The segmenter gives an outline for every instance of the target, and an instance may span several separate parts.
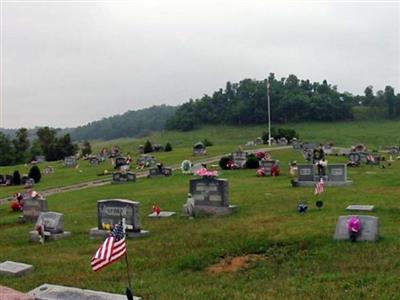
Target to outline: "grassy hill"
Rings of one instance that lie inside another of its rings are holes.
[[[239,206],[238,212],[232,216],[189,219],[178,217],[157,220],[146,218],[153,204],[158,202],[162,209],[180,212],[189,190],[189,181],[192,177],[175,172],[171,178],[139,179],[136,183],[124,185],[111,185],[50,196],[48,200],[50,210],[65,214],[65,228],[74,233],[70,238],[41,245],[29,242],[28,231],[33,229],[33,224],[20,224],[16,222],[18,214],[12,213],[7,205],[0,206],[0,261],[11,260],[33,264],[36,270],[21,280],[0,276],[0,283],[26,292],[45,282],[119,293],[123,293],[126,286],[126,275],[123,263],[117,263],[96,274],[90,270],[90,259],[102,241],[89,239],[88,230],[97,224],[96,201],[103,199],[122,198],[140,201],[142,228],[152,232],[148,238],[128,241],[128,250],[133,272],[134,292],[146,299],[383,299],[396,299],[400,286],[399,282],[400,216],[399,192],[400,160],[385,169],[368,166],[350,169],[349,176],[355,183],[348,187],[329,187],[321,197],[325,206],[319,211],[314,204],[317,199],[312,188],[294,188],[290,186],[287,165],[291,159],[302,161],[300,153],[293,150],[274,152],[272,157],[280,160],[283,173],[281,177],[261,178],[255,176],[255,170],[220,171],[220,177],[229,179],[231,203]],[[209,156],[234,151],[238,145],[261,135],[263,127],[209,127],[189,133],[165,132],[149,137],[153,142],[163,144],[169,141],[174,148],[174,152],[155,154],[167,164],[175,163],[191,157],[192,144],[206,137],[216,145],[209,148]],[[286,125],[299,131],[303,140],[332,141],[343,147],[362,141],[370,147],[394,144],[400,126],[396,122],[368,123],[347,123]],[[332,238],[338,216],[348,214],[344,208],[350,204],[370,204],[376,206],[376,211],[370,214],[380,217],[381,240],[376,243],[362,243],[336,242]],[[80,162],[82,172],[57,166],[55,177],[45,178],[38,188],[61,185],[63,180],[71,182],[96,178],[94,168]],[[223,259],[256,253],[259,257],[246,267],[230,273],[211,273],[208,268]],[[144,140],[123,139],[117,141],[93,143],[95,149],[117,143],[126,151],[134,151]],[[295,209],[300,201],[310,206],[308,214],[299,215]],[[328,157],[329,162],[346,162],[346,157]]]

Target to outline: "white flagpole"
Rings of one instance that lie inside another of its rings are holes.
[[[268,115],[268,145],[271,146],[271,126],[270,109],[270,88],[269,77],[267,80],[267,97]]]

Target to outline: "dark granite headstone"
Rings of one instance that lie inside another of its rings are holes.
[[[111,182],[116,183],[120,183],[135,182],[136,180],[136,174],[132,172],[128,171],[129,172],[114,172],[112,177],[113,181]]]
[[[149,169],[149,173],[148,175],[149,177],[166,176],[171,176],[172,174],[172,169],[167,167],[164,167],[160,168],[157,167]]]
[[[330,181],[344,182],[347,181],[347,166],[344,164],[332,164],[327,166],[328,173],[327,171],[328,179]]]
[[[97,202],[98,218],[98,229],[103,229],[105,224],[113,226],[121,221],[121,217],[124,218],[127,226],[127,231],[140,231],[141,227],[140,228],[139,202],[121,199],[115,199],[111,200],[101,200]]]
[[[152,167],[156,165],[157,163],[157,161],[153,156],[149,155],[141,155],[137,160],[137,164],[140,165],[142,165],[146,167]]]
[[[202,155],[206,154],[206,146],[202,143],[198,142],[200,143],[196,143],[193,148],[193,154],[196,155]]]
[[[301,181],[314,181],[314,166],[309,164],[307,165],[298,165],[298,180]]]

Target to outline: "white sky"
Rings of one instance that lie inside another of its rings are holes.
[[[75,126],[116,114],[160,104],[177,105],[224,87],[227,81],[236,82],[245,78],[264,79],[271,71],[279,78],[294,74],[300,78],[315,81],[327,79],[329,83],[337,85],[339,90],[361,95],[367,85],[373,85],[375,91],[391,85],[400,93],[400,1],[257,1],[253,0],[195,1],[186,0],[132,1],[16,1],[0,0],[1,20],[1,86],[0,127],[13,128],[49,125],[55,127]]]

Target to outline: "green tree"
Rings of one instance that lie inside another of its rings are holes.
[[[150,153],[154,150],[153,149],[151,142],[148,140],[147,140],[144,146],[144,153]]]
[[[88,155],[90,155],[92,152],[91,145],[89,141],[87,140],[85,140],[83,144],[82,149],[81,148],[82,154],[83,156]]]
[[[15,155],[13,147],[9,137],[6,135],[0,132],[0,166],[4,166],[13,165],[15,162]]]
[[[28,138],[28,130],[25,128],[20,128],[16,133],[16,137],[12,142],[14,146],[15,152],[15,159],[16,163],[21,163],[26,162],[27,156],[28,155],[27,150],[28,150],[30,146],[30,142]]]
[[[56,130],[48,127],[46,126],[47,127],[40,128],[38,129],[36,135],[37,133],[38,141],[43,153],[46,157],[49,155],[49,149],[53,147],[54,149],[54,145],[56,142]]]
[[[389,118],[393,118],[395,117],[396,109],[396,96],[395,96],[393,87],[389,86],[386,86],[384,92],[383,96],[388,108],[388,114]]]
[[[41,179],[41,173],[39,168],[35,165],[33,166],[32,166],[28,174],[28,177],[34,179],[35,183],[39,183]]]
[[[170,143],[168,142],[165,147],[164,151],[167,152],[168,152],[172,151],[172,147]]]
[[[20,185],[21,183],[21,178],[20,174],[18,170],[15,170],[13,174],[13,184],[16,185]]]

